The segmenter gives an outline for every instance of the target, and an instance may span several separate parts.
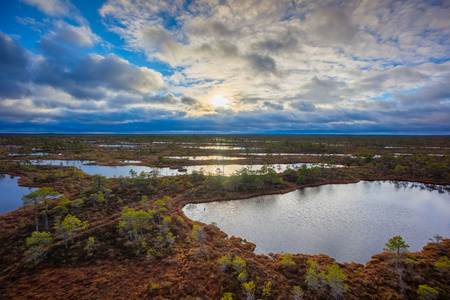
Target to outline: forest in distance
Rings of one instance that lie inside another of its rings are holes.
[[[0,216],[0,292],[5,299],[46,297],[76,299],[106,298],[157,299],[448,299],[450,295],[450,239],[437,232],[420,252],[408,252],[408,241],[397,235],[388,239],[382,253],[373,255],[367,264],[336,262],[333,258],[322,254],[310,255],[298,253],[254,254],[255,245],[239,237],[229,236],[214,223],[206,224],[189,219],[181,210],[186,204],[235,199],[245,199],[256,196],[285,193],[306,187],[380,180],[418,182],[430,187],[437,186],[444,193],[450,193],[450,137],[438,136],[303,136],[225,135],[0,135],[0,174],[20,177],[19,185],[37,188],[22,198],[25,206]],[[97,174],[88,174],[75,167],[58,164],[38,163],[39,161],[85,161],[90,164],[104,166],[152,166],[152,172],[130,172],[129,176],[107,177]],[[156,171],[162,167],[180,170],[197,165],[232,165],[243,166],[227,176],[218,168],[216,172],[193,171],[184,175],[162,176]],[[288,166],[281,172],[272,166],[281,164]],[[312,166],[292,166],[306,162]],[[251,165],[262,165],[260,169],[251,169]]]

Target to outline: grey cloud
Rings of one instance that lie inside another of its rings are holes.
[[[402,94],[398,93],[393,96],[401,101],[405,104],[432,103],[438,103],[442,101],[446,101],[450,100],[450,88],[449,90],[450,82],[450,74],[440,80],[428,86],[424,86],[417,91],[410,93]]]
[[[106,57],[87,55],[83,57],[78,62],[73,57],[72,68],[68,69],[66,65],[60,60],[60,56],[64,58],[64,48],[52,48],[56,53],[56,58],[51,56],[44,60],[38,62],[35,69],[35,83],[49,85],[56,89],[61,89],[78,99],[83,99],[100,100],[106,97],[106,90],[123,91],[140,94],[144,94],[162,89],[163,83],[162,75],[156,71],[143,67],[136,67],[132,65],[127,61],[112,54]]]
[[[246,57],[250,64],[250,66],[256,73],[271,74],[276,74],[277,72],[276,62],[275,61],[272,57],[253,53],[246,56]]]
[[[320,79],[316,76],[314,76],[309,83],[305,84],[302,88],[307,90],[301,93],[295,97],[298,99],[304,99],[311,100],[318,103],[327,103],[341,100],[341,95],[339,90],[345,87],[345,84],[331,79]]]
[[[191,97],[187,96],[182,96],[181,98],[181,102],[187,106],[187,110],[194,110],[199,111],[207,109],[202,103],[195,99]]]
[[[184,104],[191,106],[195,105],[199,102],[195,99],[190,97],[184,96],[181,98],[181,102]]]
[[[160,47],[162,48],[166,46],[164,45],[170,44],[175,42],[173,39],[172,35],[164,28],[160,26],[153,26],[155,27],[150,27],[144,28],[142,31],[142,35],[144,39],[145,37],[146,42],[154,47]]]
[[[375,75],[356,80],[351,84],[352,88],[351,94],[355,95],[362,94],[378,93],[382,94],[387,93],[395,93],[417,87],[427,84],[431,81],[431,77],[420,71],[420,66],[400,66],[386,71],[380,72],[377,71],[373,72]]]
[[[100,41],[99,37],[92,33],[91,29],[87,26],[75,26],[68,24],[65,22],[60,21],[55,24],[55,31],[52,35],[52,38],[59,41],[67,43],[73,46],[85,47],[86,46],[93,46],[95,42]]]
[[[239,32],[239,30],[232,30],[228,28],[225,24],[219,21],[212,19],[203,19],[198,17],[195,18],[185,27],[186,31],[193,35],[205,36],[209,36],[215,38],[228,38],[237,35]]]
[[[366,110],[375,110],[386,111],[395,109],[399,106],[396,102],[389,100],[383,100],[363,101],[359,100],[354,103],[354,105],[357,109]]]
[[[182,59],[188,56],[188,53],[185,53],[184,45],[176,41],[175,40],[170,32],[164,28],[160,26],[151,26],[140,30],[139,35],[142,39],[146,48],[145,50],[149,58],[152,59],[155,54],[154,52],[159,50],[161,53],[155,55],[162,60],[167,61],[173,65],[180,63]]]
[[[282,104],[270,102],[269,101],[265,101],[264,104],[264,106],[272,110],[283,110],[284,108]]]
[[[295,102],[291,103],[291,106],[300,111],[307,112],[312,112],[316,110],[316,108],[314,104],[308,101],[297,101],[299,102]]]
[[[31,79],[28,67],[30,60],[27,53],[20,44],[14,41],[7,35],[0,31],[0,97],[9,98],[20,98],[29,94],[29,90],[24,85]]]
[[[152,91],[161,89],[163,85],[162,75],[156,71],[143,67],[134,67],[127,61],[113,54],[106,57],[88,55],[83,58],[78,65],[74,68],[70,77],[78,82],[94,87],[100,85],[111,89],[124,90],[140,93],[147,93]]]
[[[239,52],[237,46],[227,41],[223,40],[219,40],[216,44],[218,51],[222,56],[238,56],[239,54]]]
[[[311,25],[312,38],[317,40],[324,44],[342,44],[347,43],[353,40],[357,33],[357,27],[352,22],[350,18],[343,9],[336,7],[325,7],[316,10],[307,17],[308,21]]]
[[[294,29],[288,28],[282,32],[278,34],[274,37],[268,37],[258,42],[254,43],[251,47],[253,50],[267,52],[272,54],[276,54],[278,53],[295,51],[297,52],[300,50],[301,46],[298,39],[298,33],[294,33]]]
[[[145,94],[144,99],[146,103],[153,103],[172,104],[176,104],[180,102],[180,100],[171,93],[167,93],[163,96],[164,95],[156,95],[150,96],[146,95]]]

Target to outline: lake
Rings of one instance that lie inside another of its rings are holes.
[[[382,252],[389,238],[400,235],[410,247],[410,251],[419,251],[436,234],[450,238],[450,199],[448,189],[433,190],[422,184],[405,182],[397,183],[380,181],[370,182],[362,181],[354,184],[335,184],[306,188],[285,194],[261,196],[248,199],[185,205],[183,211],[190,219],[206,223],[216,222],[219,228],[230,235],[241,237],[257,245],[255,253],[283,253],[325,254],[334,258],[339,262],[355,262],[364,263],[370,260],[372,255]]]
[[[215,176],[218,170],[225,175],[230,176],[235,172],[245,167],[254,170],[258,170],[262,168],[263,164],[253,165],[240,165],[236,164],[226,165],[207,165],[185,166],[186,172],[180,171],[166,167],[159,168],[154,168],[146,166],[131,165],[119,166],[109,166],[91,165],[92,161],[59,160],[58,160],[31,160],[30,162],[34,164],[59,166],[61,164],[64,166],[74,166],[91,175],[98,174],[109,178],[123,176],[130,176],[130,170],[135,170],[139,175],[142,171],[149,172],[155,169],[159,171],[161,176],[174,176],[190,174],[194,171],[199,171],[203,170],[204,174],[211,173]],[[288,168],[299,167],[305,164],[307,167],[318,166],[321,164],[303,163],[298,163],[296,164],[274,164],[269,166],[273,168],[278,172],[283,172]],[[340,165],[336,165],[333,167],[344,167]]]
[[[37,190],[34,188],[22,187],[18,185],[18,181],[19,177],[14,177],[4,174],[0,174],[0,215],[14,210],[23,205],[23,201],[21,199],[24,194],[28,194],[32,191]]]

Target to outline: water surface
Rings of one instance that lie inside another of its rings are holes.
[[[186,205],[183,210],[186,215],[193,220],[207,223],[216,222],[221,229],[230,235],[238,236],[256,244],[255,253],[287,253],[326,254],[334,258],[339,262],[355,262],[364,263],[370,260],[371,256],[381,252],[389,238],[399,235],[409,244],[411,251],[418,251],[436,234],[450,238],[450,197],[447,191],[427,190],[424,185],[410,183],[396,184],[388,182],[376,181],[378,182],[361,182],[353,184],[327,185],[302,189],[287,194],[262,196],[243,200],[225,201]]]
[[[24,194],[28,194],[32,191],[37,190],[34,188],[22,187],[18,185],[18,181],[19,177],[15,177],[3,174],[0,174],[0,214],[2,214],[13,211],[23,205],[23,201],[21,199]]]
[[[48,165],[48,164],[58,166],[62,164],[64,166],[73,166],[78,168],[91,175],[98,174],[110,178],[124,176],[130,176],[130,170],[133,170],[138,173],[145,172],[147,173],[155,169],[159,171],[160,176],[174,176],[190,174],[194,171],[202,171],[206,174],[210,173],[214,175],[221,174],[228,176],[232,175],[235,172],[245,167],[251,170],[258,170],[265,166],[261,164],[253,165],[240,165],[236,164],[226,165],[208,165],[182,166],[187,171],[180,171],[176,169],[171,169],[167,167],[158,168],[154,167],[132,165],[118,166],[104,166],[89,164],[93,161],[58,160],[31,160],[31,163],[35,164]],[[320,164],[304,163],[298,163],[296,164],[278,164],[268,165],[276,170],[276,172],[282,172],[289,168],[300,167],[305,164],[307,167],[318,166]],[[343,167],[338,164],[333,167]]]

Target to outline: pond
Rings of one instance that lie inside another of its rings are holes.
[[[3,174],[0,174],[0,215],[14,210],[23,205],[23,201],[21,199],[24,194],[28,194],[32,191],[36,190],[36,188],[32,188],[24,187],[18,185],[18,181],[19,177],[15,177]]]
[[[436,234],[450,238],[450,199],[448,189],[438,186],[442,190],[431,190],[426,186],[414,183],[370,182],[362,182],[352,184],[335,184],[306,188],[285,194],[261,196],[243,200],[225,201],[186,205],[182,210],[190,219],[209,224],[215,221],[219,228],[230,235],[241,237],[257,245],[255,252],[264,254],[273,253],[284,253],[325,254],[334,258],[339,262],[353,262],[364,263],[369,261],[372,255],[382,252],[389,238],[400,235],[410,247],[409,251],[419,251]]]
[[[219,156],[212,155],[208,156],[168,156],[167,158],[173,159],[188,160],[232,160],[246,159],[246,157],[225,156]]]
[[[129,165],[121,166],[104,166],[89,164],[93,161],[56,160],[30,160],[32,164],[50,165],[58,166],[61,164],[64,166],[73,166],[78,168],[91,175],[98,174],[109,178],[123,176],[130,176],[130,170],[133,170],[139,174],[143,171],[145,172],[149,172],[156,169],[160,172],[160,176],[173,176],[190,174],[194,171],[202,171],[206,174],[211,172],[214,176],[219,171],[225,175],[228,176],[240,169],[246,167],[252,170],[258,170],[262,168],[262,164],[248,166],[235,164],[227,165],[206,165],[186,166],[182,167],[188,171],[179,171],[176,169],[171,169],[167,167],[155,168],[144,166]],[[273,168],[278,172],[283,172],[289,167],[299,167],[302,165],[309,167],[318,165],[319,164],[303,163],[299,163],[295,164],[280,164],[268,165]],[[333,167],[342,167],[337,165]]]

